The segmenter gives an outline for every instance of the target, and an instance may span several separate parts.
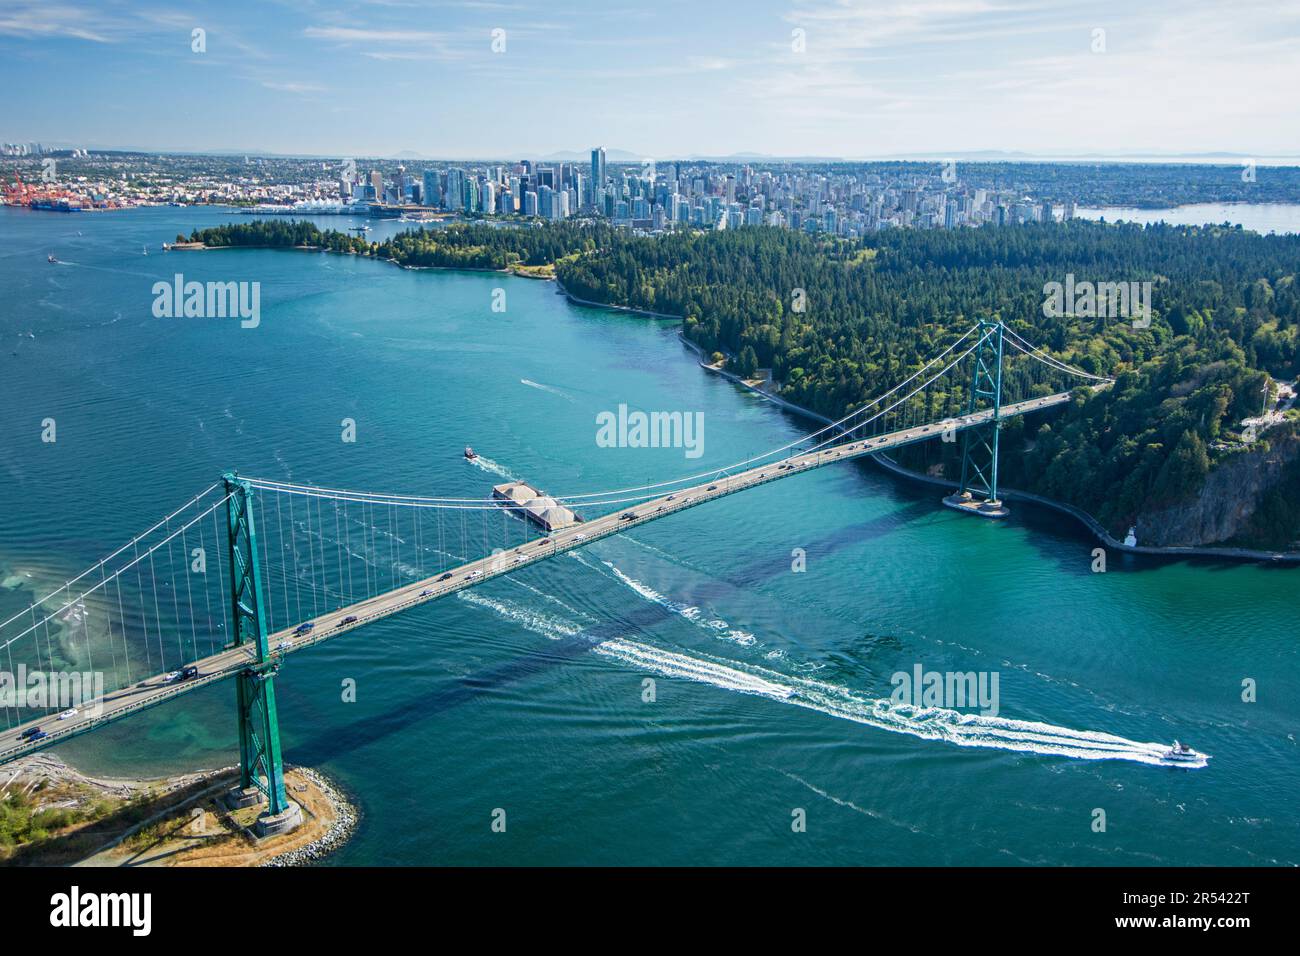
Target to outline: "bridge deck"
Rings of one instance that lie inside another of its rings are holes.
[[[794,456],[733,475],[703,482],[577,525],[496,555],[488,556],[314,618],[315,629],[304,635],[294,635],[295,627],[283,628],[268,637],[274,656],[297,652],[416,605],[428,603],[618,533],[728,495],[834,463],[864,457],[934,437],[945,429],[941,424],[919,426]],[[235,675],[255,660],[254,651],[246,644],[196,661],[200,676],[181,683],[169,682],[160,674],[81,706],[77,716],[61,722],[51,715],[0,732],[0,765],[43,749]],[[1002,407],[1001,417],[1012,417],[1067,402],[1071,393],[1058,393]],[[951,421],[950,428],[959,431],[987,422],[993,413],[987,410]],[[50,736],[34,743],[20,741],[23,730],[40,725]],[[343,624],[348,616],[357,620]]]

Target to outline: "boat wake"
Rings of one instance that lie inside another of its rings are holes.
[[[582,632],[583,628],[556,617],[520,607],[512,602],[486,597],[473,591],[463,591],[457,596],[467,603],[490,610],[532,632],[553,640],[576,637]]]
[[[527,379],[520,379],[520,384],[552,394],[571,402],[577,401],[573,396],[558,388],[546,385]]]
[[[1175,765],[1162,757],[1169,745],[1155,742],[1145,743],[1098,731],[1077,730],[1040,722],[987,716],[948,709],[893,705],[889,699],[874,699],[843,687],[787,675],[761,667],[674,652],[633,641],[618,639],[598,644],[595,652],[656,673],[768,698],[892,732],[964,746],[1092,760],[1115,759],[1157,765]],[[1207,766],[1204,756],[1198,761],[1177,764],[1190,769]]]
[[[1206,766],[1208,757],[1195,762],[1171,762],[1163,757],[1169,745],[1156,742],[1145,743],[1098,731],[1078,730],[1041,722],[980,715],[943,708],[896,706],[887,698],[873,698],[842,686],[794,676],[758,666],[701,654],[687,654],[624,638],[615,638],[593,645],[594,652],[644,672],[705,684],[724,690],[757,696],[890,732],[961,746],[1089,760],[1117,760],[1194,769]],[[585,628],[571,622],[521,606],[507,600],[486,599],[472,592],[461,592],[462,600],[493,612],[553,641],[580,637]]]
[[[727,621],[707,616],[699,607],[671,600],[644,583],[633,578],[611,562],[602,560],[601,565],[609,570],[613,577],[644,599],[656,604],[709,632],[714,636],[744,646],[753,646],[757,641],[752,633],[731,626]],[[595,570],[601,570],[588,560],[578,557],[582,563]]]
[[[467,460],[471,464],[487,472],[509,480],[517,482],[522,480],[506,467],[480,454],[475,457]]]

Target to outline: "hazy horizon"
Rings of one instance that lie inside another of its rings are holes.
[[[998,153],[1045,159],[1229,154],[1225,159],[1297,156],[1296,54],[1300,45],[1300,4],[1247,1],[1231,5],[1167,0],[1146,4],[948,0],[905,2],[827,0],[700,5],[664,3],[653,8],[583,3],[561,10],[509,2],[381,0],[344,5],[295,0],[265,4],[200,2],[184,13],[128,6],[0,0],[0,76],[13,92],[1,136],[5,141],[161,152],[244,152],[262,155],[465,159],[578,153],[598,144],[640,156],[878,159]]]

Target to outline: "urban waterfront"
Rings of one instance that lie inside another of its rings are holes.
[[[1300,686],[1294,568],[1112,557],[1107,574],[1092,573],[1094,541],[1060,516],[1021,505],[1006,525],[973,521],[939,507],[936,492],[852,463],[746,493],[373,626],[291,659],[277,682],[286,758],[340,780],[362,809],[358,833],[331,861],[341,864],[806,863],[833,864],[1297,864],[1300,824],[1280,813],[1300,792],[1294,737]],[[233,218],[228,211],[163,208],[72,216],[0,210],[0,275],[10,298],[4,316],[4,480],[17,507],[0,514],[0,574],[59,583],[229,469],[295,481],[423,494],[478,496],[512,475],[555,489],[633,485],[733,461],[803,435],[808,424],[700,369],[669,323],[572,306],[549,283],[490,274],[418,271],[343,256],[252,250],[161,254],[161,241]],[[1001,717],[1146,742],[1183,738],[1214,758],[1204,770],[1042,755],[1027,735],[1005,737],[1005,747],[961,747],[928,738],[924,718],[896,733],[881,728],[872,702],[890,696],[890,675],[914,668],[1000,673]],[[230,764],[237,758],[233,693],[225,684],[64,746],[59,753],[86,772],[134,775]],[[153,318],[151,286],[181,271],[189,279],[261,283],[261,325],[243,330],[235,320]],[[596,415],[619,407],[701,411],[707,435],[701,460],[686,462],[680,449],[598,448]],[[5,588],[0,611],[25,604],[21,589]],[[357,443],[339,441],[342,418],[357,420]],[[58,420],[58,442],[40,442],[43,418]],[[1241,702],[1243,679],[1258,681],[1258,703]],[[807,833],[791,832],[791,811],[807,810]],[[494,808],[510,815],[506,834],[491,831]],[[357,681],[357,702],[341,703],[340,683]],[[1108,809],[1107,832],[1092,832],[1094,809]],[[791,572],[794,549],[806,551],[807,571]],[[644,678],[657,681],[656,700],[643,701]],[[483,454],[476,466],[460,455],[467,443]],[[505,290],[506,311],[492,311],[495,289]]]

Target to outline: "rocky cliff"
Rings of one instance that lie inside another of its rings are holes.
[[[1229,457],[1210,471],[1199,494],[1194,500],[1141,516],[1136,525],[1140,545],[1160,547],[1214,545],[1234,539],[1246,532],[1257,507],[1269,490],[1281,480],[1288,465],[1300,455],[1300,438],[1274,435],[1269,450],[1238,453]]]

